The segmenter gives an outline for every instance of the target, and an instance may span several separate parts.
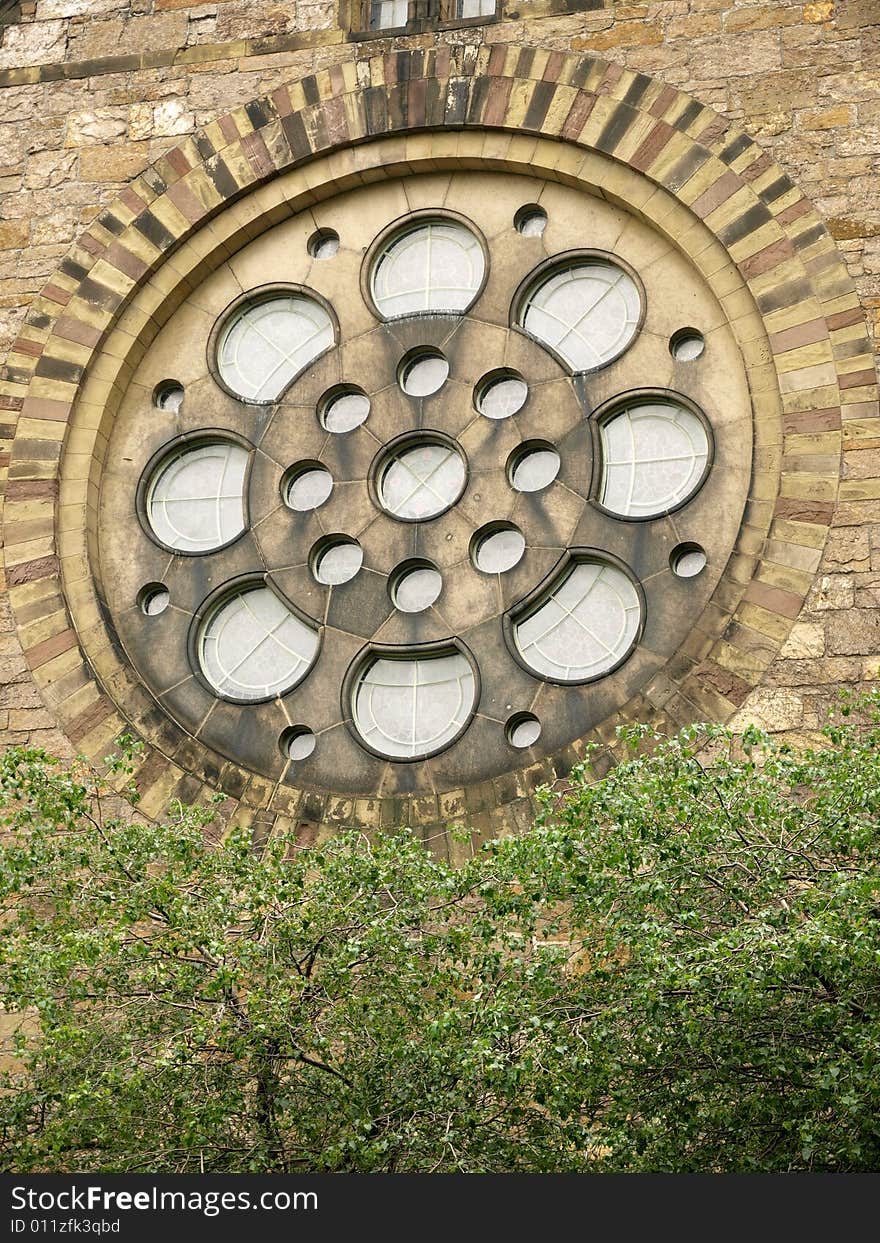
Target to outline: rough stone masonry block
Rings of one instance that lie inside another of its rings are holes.
[[[880,609],[851,609],[829,617],[826,632],[828,653],[832,655],[843,655],[856,654],[869,655],[880,652]]]

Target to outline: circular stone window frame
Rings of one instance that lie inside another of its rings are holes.
[[[341,687],[340,704],[344,726],[359,747],[372,756],[390,764],[412,765],[422,763],[444,753],[460,741],[479,712],[482,690],[482,683],[479,667],[473,654],[465,642],[457,636],[411,645],[393,645],[369,642],[353,659],[346,670]],[[472,705],[464,722],[456,734],[431,751],[414,756],[391,756],[371,746],[361,734],[354,717],[354,699],[362,676],[368,667],[377,659],[398,660],[431,659],[453,654],[462,655],[468,662],[474,677],[474,695]]]
[[[378,234],[367,249],[361,264],[359,278],[361,295],[370,312],[379,323],[399,323],[406,320],[416,321],[426,319],[457,319],[470,313],[484,292],[490,275],[490,255],[488,243],[482,231],[467,217],[461,213],[443,208],[437,209],[428,208],[414,210],[395,219]],[[373,299],[371,277],[373,266],[381,252],[399,237],[403,236],[420,225],[434,223],[456,223],[473,235],[482,249],[484,262],[482,278],[476,291],[466,307],[461,310],[430,310],[406,313],[394,316],[384,316]]]
[[[635,576],[631,568],[620,558],[606,550],[589,547],[571,547],[566,550],[556,563],[535,588],[502,615],[502,633],[509,653],[518,666],[540,686],[542,683],[567,688],[589,685],[611,676],[629,660],[642,638],[647,620],[647,598],[642,584]],[[551,596],[554,586],[565,583],[571,568],[584,563],[609,565],[623,573],[634,588],[639,602],[639,625],[629,645],[614,664],[587,678],[561,679],[538,673],[525,660],[517,645],[515,634],[515,626],[533,613]]]
[[[648,686],[634,692],[613,716],[675,728],[699,719],[728,720],[740,707],[787,639],[818,570],[778,590],[760,576],[773,568],[767,537],[795,553],[802,549],[790,528],[803,522],[813,551],[824,547],[840,482],[841,411],[851,419],[876,417],[878,390],[863,308],[840,252],[814,208],[764,149],[739,127],[683,91],[597,57],[488,44],[478,47],[476,68],[458,47],[396,52],[400,86],[386,85],[381,59],[365,62],[372,110],[362,83],[342,82],[334,65],[217,120],[169,151],[100,212],[69,252],[82,277],[70,276],[68,260],[33,301],[7,359],[6,403],[20,418],[4,504],[6,573],[20,644],[46,706],[78,751],[99,765],[123,730],[140,735],[145,745],[134,766],[144,816],[161,816],[170,798],[199,799],[206,786],[226,793],[228,812],[263,841],[275,823],[296,824],[304,842],[336,826],[414,825],[437,850],[459,860],[470,851],[446,833],[448,822],[465,819],[478,835],[524,830],[534,817],[536,784],[556,782],[598,742],[605,767],[620,753],[607,721],[560,751],[514,770],[471,796],[448,781],[431,795],[357,799],[266,780],[178,727],[132,670],[105,608],[97,541],[97,501],[108,436],[127,381],[159,331],[195,286],[259,233],[363,182],[477,167],[560,183],[634,213],[689,261],[718,302],[744,363],[758,444],[745,525],[688,642]],[[780,458],[790,439],[808,430],[812,411],[827,411],[829,448],[815,463],[792,447],[782,484]],[[35,419],[59,450],[51,476],[32,450]],[[422,102],[407,114],[397,103],[400,92]],[[33,512],[36,492],[56,499]],[[744,655],[733,673],[729,648]],[[529,99],[540,106],[523,125]],[[34,557],[35,531],[46,551]],[[846,358],[831,347],[845,340]]]
[[[456,506],[465,494],[470,483],[470,466],[467,455],[461,445],[448,434],[429,427],[407,430],[380,447],[372,459],[367,472],[367,488],[372,503],[378,512],[398,523],[410,525],[430,523],[440,518]],[[454,451],[464,465],[464,476],[462,486],[453,500],[441,510],[426,517],[401,517],[386,507],[381,496],[382,478],[393,461],[410,446],[417,447],[420,442],[440,444]]]
[[[551,256],[541,262],[520,282],[510,302],[509,327],[536,344],[557,362],[569,376],[584,377],[593,375],[617,364],[636,343],[645,323],[647,312],[647,295],[644,283],[634,267],[611,251],[591,248],[578,248]],[[556,274],[590,261],[599,261],[620,269],[631,279],[638,292],[640,305],[639,316],[630,339],[623,348],[611,358],[588,369],[573,369],[568,361],[552,347],[524,327],[522,320],[529,299],[545,282]]]
[[[251,528],[250,497],[250,481],[256,454],[256,446],[240,433],[224,428],[206,428],[193,430],[174,437],[152,455],[144,468],[138,481],[135,498],[135,512],[140,525],[148,539],[155,545],[173,556],[188,557],[205,557],[228,549],[247,536]],[[242,502],[244,522],[242,530],[232,538],[207,550],[188,550],[176,549],[158,537],[149,519],[148,505],[153,477],[164,461],[177,457],[185,450],[229,441],[248,452],[248,461],[244,472]]]
[[[217,316],[208,336],[206,347],[206,360],[208,372],[223,393],[245,406],[261,409],[271,408],[283,402],[288,389],[311,367],[333,350],[338,348],[340,340],[340,326],[336,312],[326,297],[307,286],[291,282],[271,282],[243,292],[226,305]],[[327,313],[333,330],[333,342],[322,350],[292,377],[277,396],[266,400],[257,400],[244,397],[231,388],[223,379],[218,362],[219,347],[225,332],[238,312],[248,306],[255,306],[280,296],[297,296],[314,301]]]
[[[189,624],[186,640],[186,658],[195,679],[206,692],[217,700],[243,708],[280,701],[301,687],[313,672],[320,658],[323,642],[325,625],[296,606],[275,584],[269,572],[249,572],[231,578],[209,593],[194,612]],[[220,691],[212,684],[203,671],[200,656],[200,633],[207,620],[229,600],[247,590],[265,588],[271,591],[291,614],[315,632],[317,641],[314,659],[304,675],[284,692],[244,700]]]
[[[701,407],[688,396],[672,389],[639,387],[616,395],[601,404],[588,416],[592,450],[591,476],[588,492],[588,503],[608,518],[627,523],[659,522],[682,509],[693,501],[708,481],[715,463],[716,441],[711,422]],[[605,506],[599,498],[604,474],[604,450],[601,431],[602,426],[631,405],[643,400],[682,406],[697,418],[706,432],[708,447],[707,459],[698,482],[688,494],[674,506],[651,515],[626,515]]]

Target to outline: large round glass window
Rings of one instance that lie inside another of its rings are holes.
[[[221,332],[217,349],[217,366],[222,380],[235,395],[249,401],[262,402],[275,400],[303,369],[334,343],[334,329],[329,314],[316,299],[294,294],[259,297],[240,305],[232,314]]]
[[[236,443],[215,441],[179,448],[162,459],[148,480],[146,498],[146,514],[150,528],[157,540],[177,552],[204,553],[224,546],[245,530],[244,484],[249,458],[249,452]]]
[[[481,245],[474,233],[459,223],[448,220],[435,220],[401,229],[377,254],[371,273],[371,292],[377,308],[383,316],[392,317],[430,313],[457,313],[467,309],[480,289],[485,271],[485,259]]]
[[[525,302],[521,315],[522,326],[544,344],[555,351],[573,372],[591,371],[610,362],[622,353],[635,337],[641,313],[641,300],[637,284],[623,269],[610,262],[601,260],[582,260],[555,269],[533,288]]]
[[[593,560],[575,561],[550,588],[539,604],[514,623],[516,647],[526,665],[541,676],[563,682],[582,682],[602,675],[620,663],[628,653],[639,631],[642,619],[640,600],[632,580],[617,566]]]
[[[353,716],[358,732],[367,744],[383,755],[403,759],[423,758],[441,749],[465,727],[474,707],[476,692],[474,675],[470,663],[460,652],[421,657],[377,658],[370,663],[357,681],[353,702]]]
[[[638,400],[616,411],[601,423],[603,474],[599,498],[607,508],[623,517],[652,517],[675,509],[692,496],[704,478],[710,454],[710,443],[706,425],[693,411],[673,400]]]
[[[254,587],[237,592],[223,601],[210,612],[200,628],[198,639],[198,657],[202,673],[218,693],[244,701],[264,699],[288,690],[303,678],[311,666],[318,650],[318,633],[292,613],[272,591],[264,587]]]

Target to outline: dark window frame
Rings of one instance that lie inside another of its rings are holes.
[[[370,27],[370,21],[374,0],[349,0],[347,18],[344,24],[351,40],[359,41],[423,33],[430,30],[441,29],[466,28],[491,24],[501,20],[502,0],[495,0],[494,13],[466,18],[456,15],[460,0],[408,0],[408,19],[405,25],[390,27]]]

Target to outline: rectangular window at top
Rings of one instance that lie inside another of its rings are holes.
[[[407,24],[408,16],[409,0],[371,0],[370,7],[369,26],[370,30],[392,29],[403,27]]]
[[[457,15],[461,20],[483,16],[494,16],[496,9],[496,0],[457,0]]]

